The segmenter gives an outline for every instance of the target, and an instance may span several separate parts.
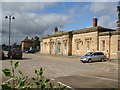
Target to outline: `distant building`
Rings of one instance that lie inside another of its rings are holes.
[[[30,47],[33,42],[33,40],[32,39],[28,39],[28,35],[21,43],[21,47],[22,51],[29,50]]]
[[[111,58],[118,58],[118,57],[120,54],[120,26],[119,24],[117,30],[106,28],[99,26],[97,26],[97,19],[98,18],[94,17],[93,22],[93,27],[87,28],[76,30],[64,32],[59,32],[57,27],[55,27],[54,32],[54,34],[52,35],[47,36],[43,38],[42,39],[41,44],[40,42],[41,49],[40,53],[48,54],[52,54],[57,55],[55,54],[64,55],[77,55],[81,56],[90,51],[99,51],[106,52],[108,49],[110,57]],[[118,24],[120,23],[119,21]]]
[[[21,43],[21,47],[22,51],[29,50],[33,50],[31,49],[38,50],[39,50],[40,44],[39,38],[40,37],[36,36],[31,39],[28,38],[28,35]]]

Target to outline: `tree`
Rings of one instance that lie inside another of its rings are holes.
[[[2,44],[2,49],[5,50],[9,47],[5,44]]]
[[[37,49],[38,45],[39,47],[40,45],[39,37],[37,36],[35,36],[33,42],[33,48],[36,49]]]

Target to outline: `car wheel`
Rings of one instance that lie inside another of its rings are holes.
[[[103,57],[101,60],[101,62],[104,62],[105,61]]]
[[[84,63],[86,62],[82,61],[80,62]]]
[[[90,59],[89,58],[88,63],[91,63],[92,61],[92,59]]]

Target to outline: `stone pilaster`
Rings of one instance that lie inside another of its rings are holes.
[[[118,15],[117,28],[117,30],[115,31],[120,32],[120,5],[117,6]]]
[[[69,32],[69,36],[68,45],[68,56],[71,56],[72,54],[72,39],[73,35],[72,32]]]
[[[55,56],[57,53],[57,49],[58,45],[57,38],[55,41]]]

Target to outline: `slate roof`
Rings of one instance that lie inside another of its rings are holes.
[[[99,31],[100,32],[104,32],[113,31],[117,31],[115,29],[111,29],[102,27],[101,26],[98,26],[94,27],[87,28],[75,30],[70,31],[62,32],[59,33],[59,32],[52,35],[48,35],[48,36],[41,38],[44,39],[52,37],[58,37],[59,36],[66,35],[70,32],[72,32],[72,34],[79,34],[86,33]]]

